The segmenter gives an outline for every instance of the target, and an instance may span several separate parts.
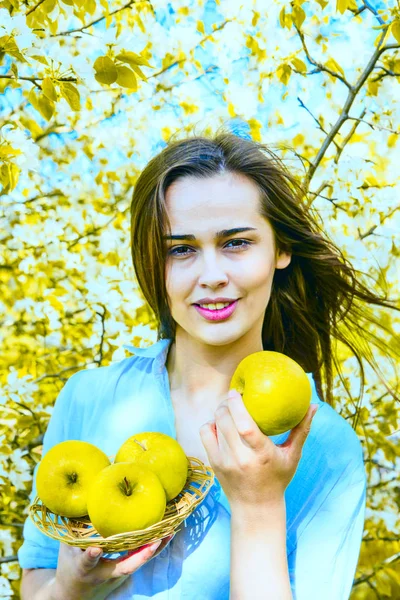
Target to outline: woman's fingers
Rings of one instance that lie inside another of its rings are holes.
[[[82,553],[81,558],[81,566],[84,571],[88,571],[96,567],[102,555],[102,551],[101,548],[95,547],[89,547]]]
[[[114,563],[114,565],[106,565],[110,569],[111,567],[110,577],[118,577],[132,574],[150,559],[153,558],[156,551],[162,542],[162,540],[159,540],[151,544],[147,544],[136,551],[130,556]]]

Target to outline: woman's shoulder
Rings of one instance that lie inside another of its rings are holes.
[[[310,379],[312,386],[312,396],[311,403],[318,403],[318,410],[313,419],[310,435],[310,442],[326,455],[328,462],[336,467],[344,467],[350,462],[356,464],[362,465],[364,459],[361,441],[351,423],[346,419],[333,407],[320,399],[316,390],[315,384],[311,373],[307,373]]]
[[[83,400],[86,404],[90,399],[101,399],[105,394],[109,395],[118,387],[128,386],[132,391],[136,384],[140,386],[149,373],[139,356],[130,356],[121,360],[113,362],[107,365],[93,368],[84,368],[77,371],[67,380],[63,392],[67,394],[71,399],[79,403]]]
[[[95,385],[99,382],[102,384],[112,378],[117,377],[131,369],[140,369],[141,361],[140,356],[130,356],[121,360],[115,361],[107,365],[88,367],[78,370],[72,375],[68,381],[73,380],[75,385]]]

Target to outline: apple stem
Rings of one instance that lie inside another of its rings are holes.
[[[134,437],[134,441],[141,446],[144,451],[146,451],[146,447],[135,438]]]
[[[124,490],[127,496],[131,495],[132,491],[128,481],[125,476],[124,479],[126,489]]]

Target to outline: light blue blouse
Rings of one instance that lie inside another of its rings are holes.
[[[287,521],[287,555],[293,600],[345,600],[349,598],[358,561],[364,526],[366,498],[366,476],[360,440],[348,422],[317,396],[314,380],[309,372],[313,393],[312,402],[319,405],[296,472],[285,493]],[[44,438],[42,456],[57,443],[70,439],[84,440],[95,444],[109,456],[115,455],[121,444],[133,434],[144,431],[159,431],[176,438],[166,359],[170,340],[165,338],[146,348],[125,347],[134,355],[104,367],[81,370],[71,376],[58,395]],[[230,506],[217,478],[208,495],[181,527],[169,545],[107,597],[114,600],[144,600],[150,597],[160,600],[229,600],[230,581]],[[17,553],[21,568],[57,568],[59,542],[42,534],[27,516],[23,531],[24,541]],[[38,463],[35,468],[30,502],[35,498]],[[269,437],[275,443],[284,443],[289,433]]]

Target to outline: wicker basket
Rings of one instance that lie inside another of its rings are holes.
[[[101,547],[104,553],[116,552],[125,554],[127,550],[132,551],[144,545],[177,533],[179,526],[195,509],[204,499],[212,487],[214,480],[214,473],[211,467],[207,466],[195,457],[188,457],[188,477],[184,487],[178,496],[167,503],[163,520],[145,529],[113,535],[105,538],[100,535],[91,523],[88,515],[78,518],[70,518],[58,515],[52,512],[43,504],[37,495],[29,507],[29,515],[35,525],[46,535],[56,540],[84,550],[93,545]],[[115,457],[110,457],[111,463]]]

